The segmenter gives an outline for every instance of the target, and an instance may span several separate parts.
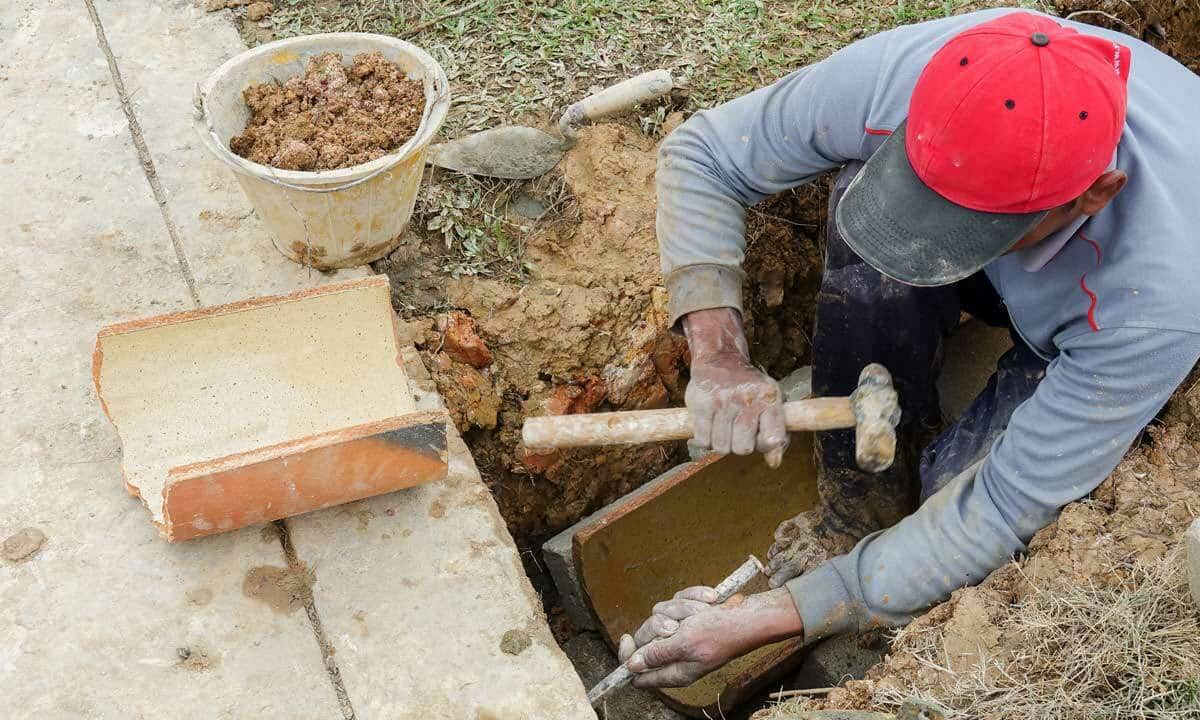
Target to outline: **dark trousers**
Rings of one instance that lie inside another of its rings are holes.
[[[815,395],[847,395],[855,389],[859,372],[867,363],[880,362],[892,373],[902,409],[896,460],[891,469],[875,475],[860,471],[855,463],[853,430],[821,432],[816,434],[821,502],[817,514],[817,529],[847,543],[897,522],[956,475],[984,457],[1006,427],[1013,411],[1033,393],[1047,366],[1012,330],[1002,300],[982,271],[950,286],[912,287],[883,275],[859,258],[838,233],[833,212],[861,163],[845,167],[837,178],[830,199],[824,276],[817,302],[813,350],[813,387]],[[963,311],[988,324],[1009,328],[1015,345],[999,360],[997,370],[971,406],[944,432],[936,382],[943,363],[943,343],[958,324]]]

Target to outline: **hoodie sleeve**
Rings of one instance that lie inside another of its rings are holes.
[[[745,249],[744,227],[745,209],[771,195],[803,183],[850,160],[864,159],[865,129],[889,32],[852,44],[819,63],[799,70],[769,86],[708,111],[698,113],[672,133],[660,146],[657,175],[657,227],[664,279],[670,294],[670,324],[688,312],[716,307],[741,308],[742,263]]]
[[[960,587],[977,583],[1021,551],[1035,533],[1055,520],[1064,505],[1088,495],[1109,475],[1144,427],[1152,420],[1200,357],[1200,334],[1139,328],[1117,328],[1085,333],[1063,342],[1034,395],[1015,410],[1007,429],[983,462],[951,481],[910,516],[889,529],[867,536],[850,552],[787,584],[803,620],[807,643],[829,635],[886,625],[900,625]]]

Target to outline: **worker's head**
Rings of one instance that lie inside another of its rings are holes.
[[[927,64],[913,91],[908,116],[859,173],[837,208],[836,222],[843,236],[861,257],[887,275],[915,285],[940,285],[963,279],[1006,252],[1036,244],[1081,215],[1096,215],[1124,187],[1126,176],[1112,165],[1124,125],[1130,54],[1126,46],[1060,26],[1050,18],[1017,11],[965,31],[948,41]]]

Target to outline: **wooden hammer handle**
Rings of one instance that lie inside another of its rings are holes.
[[[669,409],[536,417],[526,418],[522,433],[524,444],[530,450],[636,444],[688,439],[694,436],[690,413],[685,407]],[[849,399],[845,397],[827,397],[788,402],[783,405],[785,424],[788,431],[815,431],[855,427],[855,418]]]

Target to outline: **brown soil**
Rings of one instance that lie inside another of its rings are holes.
[[[252,115],[244,132],[230,140],[230,149],[240,156],[261,164],[288,170],[315,171],[339,169],[371,161],[397,148],[413,136],[420,124],[425,102],[423,86],[419,81],[406,78],[401,70],[377,52],[356,55],[348,68],[338,53],[325,53],[311,58],[303,75],[292,78],[283,84],[257,84],[246,88],[243,95]]]
[[[1141,39],[1173,57],[1194,71],[1200,72],[1200,4],[1172,0],[1150,0],[1146,2],[1130,3],[1123,0],[1058,0],[1057,9],[1063,16],[1078,13],[1073,19],[1127,33]]]
[[[31,527],[25,527],[7,538],[0,545],[0,555],[5,560],[12,563],[22,562],[30,559],[40,550],[47,540],[46,536],[41,530]]]
[[[258,566],[250,569],[245,576],[243,582],[243,595],[265,603],[277,612],[290,613],[305,606],[311,595],[316,574],[302,565],[298,568],[289,568],[270,566]]]
[[[527,284],[475,276],[448,280],[436,262],[441,237],[426,238],[422,249],[401,252],[375,266],[391,275],[396,309],[410,319],[404,330],[413,335],[518,544],[534,543],[682,461],[682,444],[563,451],[544,455],[529,455],[519,443],[524,416],[680,406],[687,379],[687,344],[668,328],[655,232],[655,140],[627,126],[612,124],[589,128],[558,168],[573,198],[570,218],[540,222],[524,240],[526,253],[536,269]],[[769,201],[749,214],[746,295],[754,360],[779,376],[808,360],[812,299],[820,278],[821,256],[816,237],[824,220],[825,186],[822,182]],[[490,354],[481,369],[451,356],[450,318],[434,319],[448,306],[467,312]]]

